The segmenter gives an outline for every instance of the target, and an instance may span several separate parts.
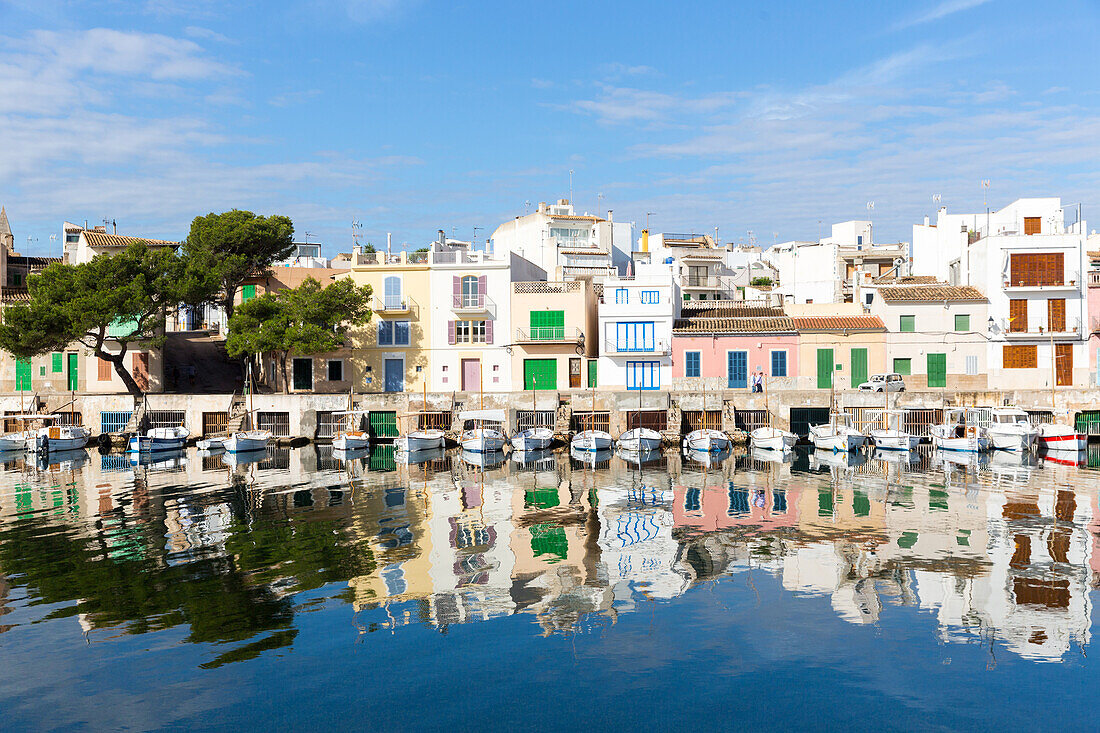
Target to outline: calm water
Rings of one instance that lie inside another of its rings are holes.
[[[639,467],[615,455],[587,465],[562,452],[480,468],[453,451],[411,467],[395,462],[391,446],[344,461],[325,446],[294,450],[271,450],[259,461],[237,464],[192,452],[144,467],[93,452],[45,468],[9,462],[0,477],[0,702],[5,729],[274,729],[345,726],[372,729],[573,729],[591,726],[636,730],[693,728],[1030,729],[1095,722],[1099,668],[1090,655],[1100,562],[1099,471],[1001,454],[979,463],[955,464],[928,452],[912,463],[799,455],[784,465],[736,455],[707,466],[671,454]]]

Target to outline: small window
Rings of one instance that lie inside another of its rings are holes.
[[[970,316],[967,314],[956,314],[954,317],[954,330],[957,332],[966,332],[970,330]]]
[[[771,377],[787,377],[787,350],[771,351]]]
[[[915,332],[915,315],[901,315],[899,318],[899,332]]]
[[[486,323],[483,319],[478,321],[456,321],[456,343],[486,343]]]
[[[377,343],[380,345],[393,345],[393,322],[391,321],[381,320],[378,325],[378,334]]]
[[[701,351],[687,351],[685,354],[685,377],[698,378],[701,374]]]
[[[406,346],[410,345],[410,321],[394,321],[394,345]]]
[[[328,361],[327,365],[328,381],[335,382],[344,381],[344,365],[343,360],[335,359]]]
[[[966,375],[978,375],[978,356],[974,355],[968,355],[965,360],[966,368]]]
[[[52,373],[61,373],[63,370],[63,357],[62,353],[58,352],[54,352],[52,355]]]
[[[906,376],[911,375],[911,358],[895,358],[893,361],[893,371],[898,374]]]
[[[641,304],[659,304],[659,291],[655,290],[643,290],[641,293]]]
[[[629,304],[629,294],[627,288],[616,288],[615,293],[615,304]]]

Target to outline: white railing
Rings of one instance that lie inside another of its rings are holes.
[[[416,308],[416,304],[414,300],[408,297],[392,296],[384,296],[382,297],[374,297],[372,308],[375,312],[379,312],[383,313],[390,312],[394,313],[399,312],[410,312]]]
[[[1031,338],[1052,335],[1046,323],[1029,324],[1025,330],[1011,330],[1012,322],[1008,319],[1001,319],[1000,324],[1003,331],[1007,337],[1026,337]],[[1053,336],[1057,337],[1080,334],[1082,323],[1080,318],[1067,318],[1062,329],[1053,331]],[[1093,328],[1100,324],[1097,318],[1093,317]]]
[[[540,326],[527,329],[517,328],[515,341],[520,342],[574,342],[583,340],[583,335],[578,327],[551,326]]]
[[[453,296],[452,307],[455,312],[487,312],[495,315],[496,311],[496,303],[484,293],[461,293]]]
[[[637,343],[630,343],[618,342],[612,339],[607,339],[604,343],[604,352],[611,354],[666,354],[670,353],[671,349],[669,342],[664,340],[655,340],[647,342]]]

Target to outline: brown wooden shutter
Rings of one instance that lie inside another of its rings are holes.
[[[1027,299],[1011,299],[1009,302],[1009,323],[1008,330],[1011,332],[1027,332]]]
[[[1066,321],[1065,317],[1066,309],[1066,303],[1065,299],[1048,299],[1048,330],[1057,333],[1061,333],[1066,331]]]
[[[1064,270],[1064,253],[1028,253],[1010,255],[1010,287],[1034,287],[1048,285],[1062,285]]]
[[[1041,233],[1041,217],[1024,217],[1024,235],[1035,235]]]
[[[1072,386],[1073,380],[1072,376],[1073,370],[1073,344],[1057,344],[1055,354],[1056,363],[1055,368],[1057,386]]]
[[[113,368],[111,362],[101,358],[98,358],[98,372],[97,377],[98,381],[110,381]]]
[[[1003,348],[1003,368],[1036,368],[1037,364],[1037,347],[1034,345],[1005,345]]]

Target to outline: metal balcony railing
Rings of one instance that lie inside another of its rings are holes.
[[[1032,323],[1023,328],[1017,326],[1013,329],[1014,324],[1007,319],[1001,319],[1000,324],[1005,336],[1009,338],[1031,338],[1046,337],[1063,338],[1067,336],[1075,336],[1080,334],[1082,323],[1080,318],[1075,319],[1067,317],[1063,326],[1057,330],[1051,332],[1048,328],[1046,323]],[[1094,318],[1094,327],[1100,324],[1095,322],[1099,319]]]
[[[579,342],[584,340],[583,334],[578,327],[550,326],[541,326],[543,327],[517,328],[515,341],[522,343],[528,343]]]
[[[414,300],[408,297],[394,296],[373,297],[372,309],[376,312],[383,313],[404,313],[416,311],[417,306]]]
[[[682,287],[689,288],[696,288],[715,289],[719,287],[720,283],[719,278],[710,276],[684,275],[681,280]]]
[[[484,293],[462,293],[453,296],[452,307],[454,311],[468,313],[482,312],[495,314],[496,310],[496,303]]]
[[[638,342],[618,342],[612,339],[607,339],[604,344],[604,352],[610,354],[666,354],[670,353],[671,349],[669,342],[664,340],[657,340]]]

